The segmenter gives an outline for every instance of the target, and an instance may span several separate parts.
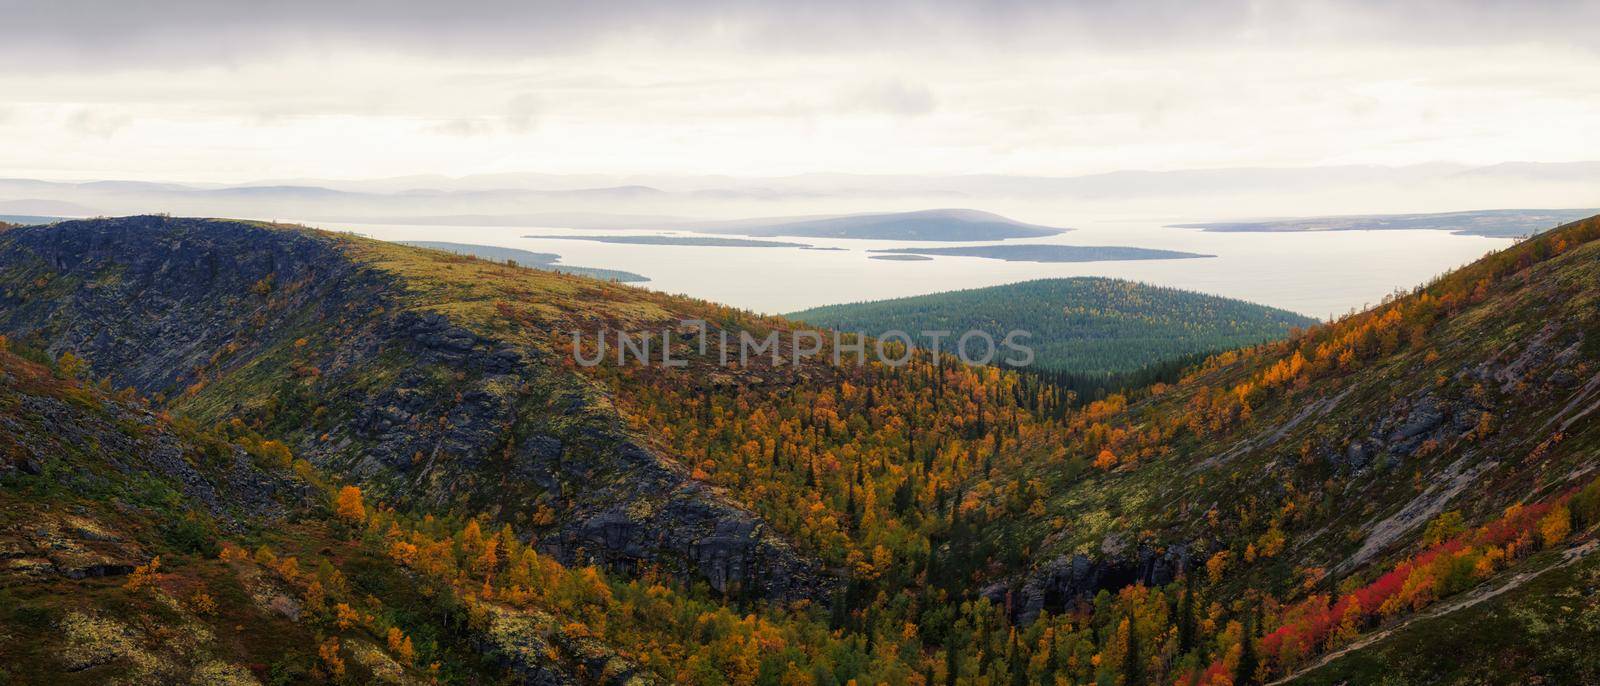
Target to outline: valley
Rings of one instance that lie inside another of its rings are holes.
[[[230,679],[237,683],[355,679],[402,683],[805,683],[809,684],[1262,683],[1288,677],[1315,683],[1394,669],[1425,681],[1445,654],[1522,679],[1592,680],[1600,670],[1582,646],[1595,611],[1589,551],[1600,515],[1596,397],[1600,219],[1586,219],[1517,243],[1368,310],[1215,354],[1167,380],[1084,402],[1044,377],[920,356],[911,365],[722,364],[698,352],[688,331],[668,338],[684,368],[574,363],[572,331],[672,329],[690,318],[725,332],[797,331],[808,325],[706,301],[340,233],[270,223],[140,216],[0,231],[0,330],[6,338],[0,495],[7,501],[0,629],[5,668],[28,683]],[[1514,633],[1565,622],[1561,639],[1479,642],[1464,652],[1415,632],[1449,635],[1486,614]],[[1509,589],[1475,604],[1457,602],[1491,585]]]
[[[1600,122],[1600,2],[879,2],[307,2],[67,0],[5,3],[0,62],[0,686],[1582,686],[1600,682]]]

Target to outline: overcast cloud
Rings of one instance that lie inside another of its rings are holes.
[[[0,139],[7,141],[0,174],[60,178],[128,176],[197,180],[517,171],[778,174],[812,171],[1071,174],[1127,168],[1600,160],[1600,57],[1591,30],[1600,23],[1600,2],[856,2],[613,1],[557,3],[502,0],[455,2],[117,2],[0,0]]]

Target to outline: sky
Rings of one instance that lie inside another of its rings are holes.
[[[1600,2],[1419,1],[1415,2],[882,2],[723,0],[576,2],[465,0],[447,3],[286,1],[0,1],[0,176],[57,179],[128,179],[223,182],[278,178],[373,178],[417,174],[463,175],[508,172],[770,176],[805,173],[1077,175],[1115,170],[1368,164],[1559,162],[1600,159],[1600,45],[1593,38]]]

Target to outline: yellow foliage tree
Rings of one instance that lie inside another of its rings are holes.
[[[1539,521],[1539,531],[1542,543],[1547,548],[1556,546],[1565,540],[1571,530],[1571,519],[1569,507],[1562,505],[1554,508]]]
[[[390,650],[400,662],[408,666],[414,663],[415,653],[411,640],[399,627],[390,627],[387,633],[387,643]]]
[[[336,498],[335,509],[336,515],[341,519],[351,524],[358,525],[364,523],[367,517],[361,491],[358,487],[348,485],[341,488]]]
[[[340,645],[337,637],[329,637],[319,647],[319,655],[330,676],[337,680],[343,678],[346,668],[344,661],[339,655]]]
[[[88,362],[83,358],[70,351],[65,351],[57,358],[57,367],[63,377],[74,379],[79,378],[88,367]]]
[[[156,556],[149,563],[136,567],[122,587],[129,591],[138,591],[151,585],[159,572],[161,564],[160,556]]]

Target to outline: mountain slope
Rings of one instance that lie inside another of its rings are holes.
[[[653,585],[617,583],[588,568],[567,569],[523,545],[506,529],[479,528],[480,520],[409,517],[365,503],[358,489],[330,485],[316,468],[238,421],[206,429],[153,411],[127,391],[113,395],[73,380],[82,363],[68,354],[48,367],[13,354],[8,343],[0,343],[0,682],[11,684],[170,684],[429,683],[647,686],[666,682],[657,676],[694,668],[754,631],[776,632],[759,622],[744,626],[725,608]],[[690,632],[684,624],[698,624],[695,644],[676,638]],[[645,654],[640,646],[668,643]]]
[[[1600,462],[1600,433],[1592,415],[1600,406],[1600,348],[1593,333],[1600,324],[1600,221],[1590,218],[1500,252],[1392,303],[1281,342],[1215,358],[1181,381],[1125,405],[1120,397],[1092,406],[1073,420],[1082,457],[1097,468],[1074,480],[1054,465],[1039,465],[1006,478],[1016,483],[1038,482],[1048,497],[1035,518],[1000,519],[993,526],[1036,542],[1032,572],[986,591],[1025,618],[1063,610],[1110,584],[1166,585],[1183,576],[1204,576],[1200,594],[1232,604],[1233,634],[1193,669],[1241,680],[1238,632],[1253,625],[1260,676],[1273,677],[1297,670],[1327,645],[1350,641],[1321,623],[1330,614],[1336,627],[1347,611],[1350,637],[1476,584],[1541,563],[1527,555],[1593,534],[1566,494],[1590,482]],[[1445,559],[1466,564],[1464,576],[1445,565]],[[1515,641],[1524,650],[1536,650],[1532,637]]]
[[[875,338],[886,331],[984,331],[999,341],[1015,329],[1033,333],[1027,343],[1036,351],[1036,368],[1084,373],[1126,372],[1174,358],[1255,344],[1287,334],[1291,327],[1307,327],[1316,321],[1297,314],[1235,300],[1105,278],[1083,277],[1029,281],[1006,285],[887,300],[820,307],[785,315],[793,319],[840,331],[864,331]]]
[[[797,324],[627,287],[323,232],[245,222],[144,217],[12,229],[0,234],[0,329],[22,344],[144,392],[179,419],[281,441],[316,474],[361,485],[374,507],[360,530],[304,535],[300,557],[347,539],[459,602],[467,617],[441,612],[404,629],[450,641],[500,635],[501,654],[539,655],[551,644],[599,645],[544,664],[586,682],[658,675],[675,683],[1157,683],[1251,683],[1289,676],[1316,678],[1318,657],[1376,635],[1375,652],[1408,633],[1400,623],[1566,560],[1581,573],[1600,513],[1595,412],[1600,412],[1600,220],[1581,221],[1514,246],[1381,307],[1277,341],[1215,356],[1178,380],[1063,411],[1063,390],[1035,377],[920,358],[903,365],[765,361],[743,367],[723,365],[680,320],[702,319],[710,333],[793,333]],[[572,331],[652,331],[685,367],[574,363]],[[1520,672],[1549,680],[1593,680],[1580,662],[1534,659]],[[1554,656],[1565,644],[1516,635],[1506,642],[1518,653]],[[615,576],[552,565],[535,548],[574,564],[594,560]],[[1447,672],[1411,661],[1405,678],[1429,682]],[[543,613],[547,620],[503,617],[503,607]],[[1541,585],[1536,579],[1502,595],[1511,602]]]
[[[204,423],[242,418],[280,437],[318,466],[351,477],[385,500],[431,511],[489,513],[515,525],[565,561],[594,560],[618,568],[649,564],[705,579],[721,591],[751,583],[751,592],[780,599],[816,591],[811,568],[746,509],[690,478],[683,467],[638,443],[591,384],[561,369],[555,349],[487,337],[449,318],[535,295],[554,319],[586,317],[588,304],[625,300],[607,311],[652,317],[665,311],[613,284],[350,237],[240,222],[144,217],[16,229],[0,235],[0,328],[19,341],[33,342],[55,354],[73,350],[119,386],[131,386]],[[494,277],[516,276],[500,285],[513,291],[453,301],[452,278],[494,288]]]

